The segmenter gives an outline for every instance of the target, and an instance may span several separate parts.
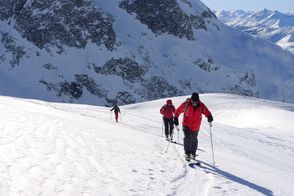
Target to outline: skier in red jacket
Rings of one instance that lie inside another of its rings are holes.
[[[174,122],[174,123],[177,127],[179,123],[178,118],[181,113],[183,113],[183,121],[182,121],[184,136],[184,148],[186,160],[189,161],[192,159],[196,160],[196,152],[198,145],[198,134],[200,127],[202,118],[202,114],[204,114],[207,118],[209,123],[213,122],[213,118],[211,113],[208,109],[199,99],[199,94],[195,92],[194,92],[191,97],[192,98],[188,99],[177,108],[175,113]]]
[[[169,99],[165,102],[167,103],[161,107],[160,112],[163,116],[163,118],[165,129],[166,140],[169,140],[169,136],[170,136],[170,140],[173,140],[173,133],[174,125],[173,120],[175,109],[174,104],[173,106],[172,101],[173,100]]]

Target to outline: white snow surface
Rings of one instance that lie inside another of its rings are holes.
[[[293,131],[294,105],[281,103],[226,94],[201,94],[200,98],[208,107],[214,115],[212,130],[216,167],[212,166],[212,159],[209,127],[204,116],[198,139],[199,143],[198,158],[201,162],[201,166],[193,168],[187,165],[183,159],[182,132],[175,132],[176,144],[168,143],[162,136],[162,119],[159,113],[160,107],[165,103],[165,99],[120,107],[122,112],[118,123],[114,122],[113,115],[109,108],[85,105],[53,103],[41,101],[0,96],[0,195],[60,196],[127,195],[248,195],[279,195],[283,196],[294,195],[293,181],[294,177],[294,135]],[[186,97],[171,98],[176,106],[185,101]]]

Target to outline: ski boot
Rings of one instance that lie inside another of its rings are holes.
[[[191,160],[191,158],[190,154],[186,154],[185,156],[185,160],[188,162],[192,161]]]

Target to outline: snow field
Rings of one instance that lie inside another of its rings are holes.
[[[165,103],[165,99],[148,102],[121,107],[122,113],[118,123],[114,123],[114,117],[108,108],[84,105],[50,103],[41,101],[21,99],[9,97],[0,97],[0,195],[55,195],[62,196],[83,195],[206,195],[293,195],[294,191],[292,184],[294,177],[294,169],[292,165],[294,158],[294,137],[291,131],[293,128],[294,108],[293,104],[286,104],[223,94],[205,94],[199,96],[214,115],[215,120],[212,128],[216,167],[212,166],[211,148],[209,130],[205,117],[202,122],[202,128],[199,134],[199,144],[198,157],[202,164],[199,168],[188,167],[183,158],[182,133],[175,130],[174,138],[178,143],[167,143],[162,136],[162,121],[159,112],[160,107]],[[176,107],[187,98],[186,97],[171,98]]]

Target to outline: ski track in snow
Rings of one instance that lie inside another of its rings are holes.
[[[114,122],[113,115],[108,108],[81,105],[63,104],[56,104],[32,100],[28,100],[0,97],[0,195],[54,195],[58,196],[87,195],[203,195],[292,195],[294,190],[288,186],[293,178],[294,170],[292,166],[294,150],[294,136],[284,137],[280,135],[247,128],[236,128],[218,123],[214,123],[213,130],[216,167],[211,166],[211,149],[208,124],[203,120],[202,128],[199,137],[199,145],[198,156],[202,164],[193,168],[187,165],[183,158],[182,133],[175,130],[174,138],[178,143],[168,143],[163,139],[162,121],[158,111],[162,102],[123,107],[119,123]],[[215,111],[215,118],[224,113],[236,104],[227,100],[226,105],[223,101],[224,108]],[[218,108],[221,104],[215,103],[211,108]]]

